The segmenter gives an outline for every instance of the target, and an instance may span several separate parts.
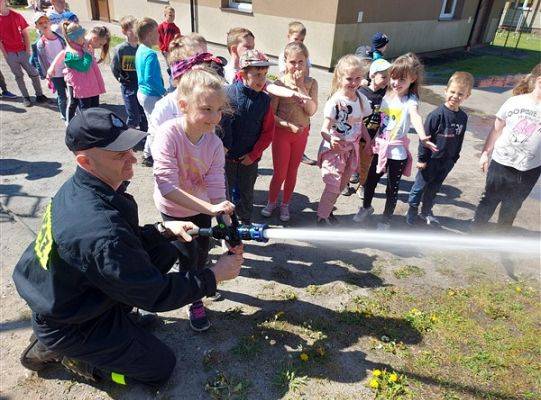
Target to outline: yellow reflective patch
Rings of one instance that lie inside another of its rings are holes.
[[[53,241],[52,230],[52,203],[49,203],[46,207],[41,226],[36,239],[34,249],[39,262],[41,267],[46,270],[48,269],[47,267],[51,250],[52,250]]]
[[[113,382],[118,383],[116,384],[126,385],[125,378],[125,376],[124,375],[113,372],[111,372],[111,378]]]

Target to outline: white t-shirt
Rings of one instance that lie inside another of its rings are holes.
[[[163,123],[167,121],[178,117],[182,115],[178,104],[177,93],[176,88],[174,91],[168,94],[162,98],[156,103],[152,112],[150,116],[149,123],[149,128],[154,136],[158,134],[158,129]]]
[[[233,64],[234,64],[232,60],[229,60],[229,61],[224,68],[224,77],[226,81],[230,84],[234,83],[236,75],[239,70],[240,69],[235,68]]]
[[[371,114],[372,112],[368,99],[363,95],[359,93],[356,95],[359,97],[352,101],[341,93],[337,92],[325,103],[324,112],[324,118],[328,118],[333,122],[331,126],[330,134],[338,136],[342,139],[351,142],[358,140],[361,134],[361,126],[363,118]]]
[[[45,56],[50,65],[57,55],[63,50],[63,46],[61,41],[57,36],[54,40],[50,40],[44,37],[40,40],[43,40]],[[53,73],[53,77],[63,77],[63,68],[65,67],[63,63],[58,63]]]
[[[418,99],[415,95],[405,96],[401,98],[393,97],[391,98],[387,95],[383,97],[380,109],[382,119],[380,129],[380,135],[389,141],[399,140],[405,137],[408,133],[410,129],[410,108],[418,105]],[[387,158],[395,160],[403,160],[407,158],[407,149],[403,146],[391,146]]]
[[[284,51],[282,51],[279,56],[278,59],[278,64],[279,72],[283,74],[286,72],[286,68],[285,57]],[[311,62],[309,58],[307,60],[307,68],[310,68],[311,66]]]
[[[528,171],[541,165],[541,103],[535,101],[531,94],[525,94],[512,97],[503,104],[495,116],[505,121],[506,124],[500,136],[495,142],[492,159],[499,163],[516,169],[522,171]]]

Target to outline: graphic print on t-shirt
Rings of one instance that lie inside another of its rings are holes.
[[[527,143],[533,135],[541,135],[541,126],[534,120],[532,120],[526,117],[519,120],[517,124],[512,128],[508,138],[509,140],[508,146],[499,150],[500,154],[511,161],[514,164],[520,166],[525,166],[532,160],[536,158],[536,154],[530,151],[530,149]]]
[[[452,123],[450,125],[444,128],[444,132],[440,135],[447,138],[451,138],[460,136],[463,131],[464,126],[462,124]]]
[[[130,72],[134,72],[136,71],[135,66],[135,55],[123,55],[121,58],[121,68],[123,71]]]
[[[359,122],[359,119],[352,117],[353,109],[351,105],[347,104],[337,103],[334,108],[334,118],[335,122],[333,126],[334,130],[347,141],[354,135],[355,131],[353,128],[354,124]]]
[[[204,162],[199,158],[188,154],[183,159],[183,165],[184,167],[181,171],[180,179],[185,190],[192,195],[197,197],[205,193],[204,177],[202,171],[206,171],[208,168]]]
[[[399,133],[402,122],[403,107],[399,108],[389,108],[382,111],[382,116],[381,131],[385,133],[387,138],[391,141],[395,139]]]

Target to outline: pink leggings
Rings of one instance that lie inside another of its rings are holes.
[[[273,165],[274,171],[272,179],[270,184],[268,201],[271,203],[276,203],[283,183],[284,188],[282,204],[289,204],[291,196],[294,190],[296,183],[298,168],[301,162],[308,138],[309,130],[308,126],[303,132],[295,134],[284,128],[276,127],[272,145]]]

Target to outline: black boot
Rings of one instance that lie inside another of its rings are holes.
[[[21,364],[27,369],[34,371],[38,371],[42,370],[50,364],[59,363],[62,357],[57,353],[48,349],[47,347],[37,340],[36,336],[33,333],[30,338],[30,344],[25,349],[21,355],[20,360]]]
[[[72,358],[64,357],[61,362],[64,367],[76,375],[90,381],[95,382],[99,382],[102,378],[99,372],[99,370],[88,363],[84,361]]]

